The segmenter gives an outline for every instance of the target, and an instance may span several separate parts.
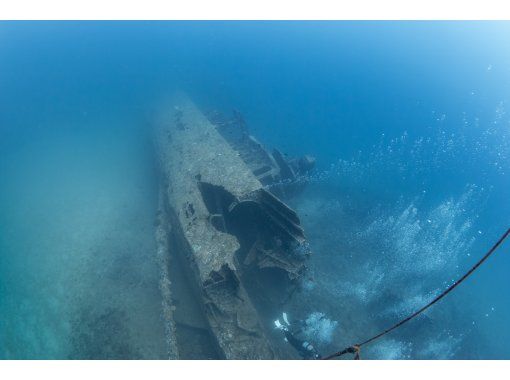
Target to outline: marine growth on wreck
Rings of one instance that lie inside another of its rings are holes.
[[[170,286],[165,287],[165,297],[173,307],[168,308],[169,340],[177,343],[171,354],[175,358],[198,357],[217,357],[231,359],[279,359],[300,357],[290,346],[283,344],[279,333],[274,331],[272,316],[276,316],[292,303],[293,294],[302,287],[307,275],[306,262],[311,253],[298,215],[284,203],[285,198],[302,187],[295,181],[313,168],[314,160],[309,156],[289,160],[277,150],[269,152],[248,132],[245,124],[238,113],[234,120],[224,120],[215,112],[206,117],[186,95],[178,95],[162,107],[154,122],[154,139],[160,171],[160,194],[158,228],[158,252],[168,258],[161,261]],[[185,279],[176,272],[187,273]],[[190,349],[191,342],[198,342]]]

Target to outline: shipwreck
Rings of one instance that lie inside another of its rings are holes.
[[[300,190],[303,183],[302,179],[315,166],[313,157],[288,158],[278,150],[268,151],[250,134],[240,113],[235,112],[233,117],[226,117],[217,112],[203,113],[187,96],[179,95],[169,100],[159,111],[154,121],[154,140],[157,154],[160,180],[160,194],[156,233],[159,260],[162,267],[161,286],[169,349],[169,358],[278,359],[299,358],[290,345],[284,344],[280,333],[273,328],[272,321],[291,300],[306,276],[306,263],[311,253],[297,214],[284,203],[285,198]]]

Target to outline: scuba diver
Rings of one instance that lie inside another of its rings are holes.
[[[282,314],[282,321],[278,319],[274,321],[276,328],[282,331],[284,335],[284,340],[294,347],[303,359],[319,359],[321,356],[310,342],[297,338],[296,335],[300,334],[305,326],[305,323],[302,321],[298,321],[293,324],[295,326],[294,329],[288,320],[287,314],[284,311]]]

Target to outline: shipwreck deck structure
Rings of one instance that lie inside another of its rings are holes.
[[[243,143],[237,145],[225,137],[225,130],[214,124],[186,97],[181,95],[174,98],[163,107],[155,120],[155,140],[161,175],[160,205],[158,219],[158,238],[160,262],[168,276],[165,298],[170,340],[176,339],[171,348],[171,358],[209,357],[213,358],[246,359],[298,358],[292,348],[280,343],[283,339],[272,330],[272,321],[295,291],[306,270],[306,261],[310,253],[298,216],[275,195],[264,188],[270,180],[274,182],[295,174],[296,168],[310,165],[310,158],[287,163],[280,153],[268,154],[256,149],[255,140],[249,136],[242,136]],[[243,144],[256,150],[251,153],[243,148]]]

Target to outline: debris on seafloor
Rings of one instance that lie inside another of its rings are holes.
[[[161,186],[157,233],[160,262],[166,268],[162,271],[168,278],[163,281],[164,300],[172,358],[280,359],[297,357],[296,352],[278,340],[271,329],[272,317],[284,308],[304,278],[309,251],[307,242],[297,214],[278,198],[293,191],[292,181],[312,169],[314,160],[309,156],[289,161],[277,150],[269,153],[250,135],[240,114],[235,114],[235,122],[224,123],[213,115],[208,118],[184,95],[175,97],[162,108],[155,121],[155,142],[160,166]],[[269,191],[264,186],[277,185]]]

